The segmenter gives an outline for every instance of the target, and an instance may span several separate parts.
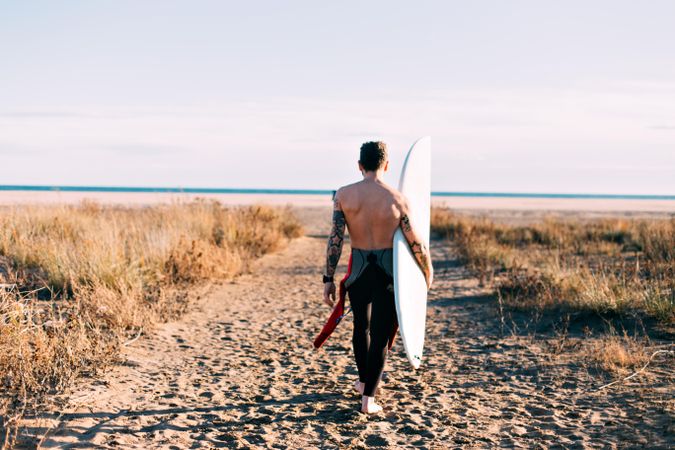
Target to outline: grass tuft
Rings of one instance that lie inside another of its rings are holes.
[[[611,334],[601,339],[591,341],[585,351],[586,358],[589,362],[591,366],[609,373],[620,375],[625,375],[643,366],[649,361],[649,356],[646,350],[648,346],[643,340],[626,334],[622,335]]]

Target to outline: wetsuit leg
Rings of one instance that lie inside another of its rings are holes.
[[[365,269],[361,275],[348,289],[350,302],[354,316],[353,347],[359,375],[359,380],[365,384],[364,395],[373,396],[382,374],[388,349],[388,342],[396,317],[393,288],[393,279],[372,263]]]
[[[353,311],[354,325],[352,341],[355,358],[359,375],[359,379],[362,383],[366,383],[368,350],[370,342],[370,335],[371,303],[369,284],[363,277],[357,280],[348,290],[350,303]]]
[[[388,350],[388,342],[396,319],[396,315],[393,286],[393,279],[387,275],[379,268],[373,267],[374,279],[373,283],[372,318],[370,325],[370,345],[368,349],[367,366],[367,373],[365,382],[364,395],[372,397],[377,389],[384,367]]]

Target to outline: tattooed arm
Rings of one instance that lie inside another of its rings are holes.
[[[339,191],[335,194],[333,213],[333,223],[327,246],[326,275],[332,278],[335,274],[342,250],[343,245],[346,222],[344,214],[340,205],[339,196]],[[324,284],[324,302],[331,306],[335,300],[336,287],[334,282],[329,282]]]
[[[423,272],[427,283],[429,289],[433,281],[433,268],[429,250],[419,235],[414,228],[409,216],[409,210],[406,202],[401,205],[401,212],[400,227],[419,266]]]

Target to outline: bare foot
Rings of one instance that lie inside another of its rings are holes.
[[[362,396],[362,403],[361,412],[367,414],[376,414],[382,412],[383,408],[379,405],[375,403],[375,397]]]
[[[363,395],[365,387],[365,383],[361,382],[357,379],[354,384],[354,390],[360,394]],[[380,389],[384,386],[384,381],[380,380],[377,388],[375,393],[378,394],[380,393]]]

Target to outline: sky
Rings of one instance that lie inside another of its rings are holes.
[[[369,1],[348,1],[64,0],[0,0],[0,184],[320,189],[333,189],[360,179],[357,163],[360,144],[371,139],[387,142],[391,164],[385,180],[396,187],[404,156],[417,137],[432,136],[432,189],[436,191],[644,194],[675,195],[675,3],[669,0],[642,2],[617,0]]]

